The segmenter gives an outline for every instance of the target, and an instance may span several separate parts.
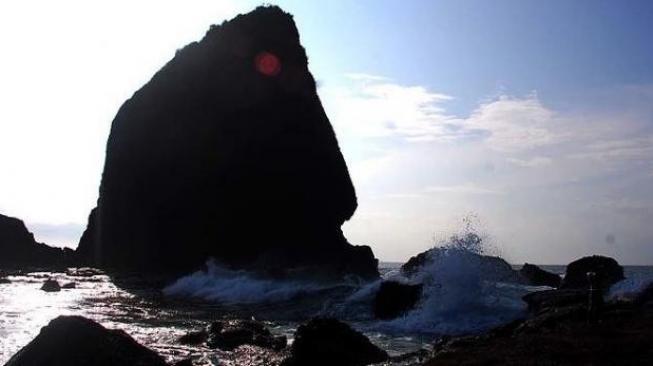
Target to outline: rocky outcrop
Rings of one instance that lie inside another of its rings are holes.
[[[536,316],[523,320],[519,320],[491,331],[486,334],[456,338],[445,338],[434,346],[431,359],[422,365],[426,366],[469,365],[644,365],[653,364],[653,307],[640,306],[636,303],[617,302],[606,304],[597,316],[599,321],[588,323],[588,308],[584,305],[567,305],[553,306],[540,312]],[[551,290],[551,292],[559,292],[568,290]]]
[[[551,287],[556,288],[560,287],[561,281],[561,277],[554,273],[548,272],[535,265],[525,263],[519,271],[520,276],[525,280],[527,284],[535,286],[547,286]]]
[[[405,284],[393,281],[383,281],[380,286],[375,296],[373,310],[375,318],[382,319],[391,319],[399,316],[414,308],[418,302],[422,294],[422,285],[418,284],[414,285],[410,284]]]
[[[183,344],[194,345],[204,344],[210,348],[218,348],[224,350],[230,351],[242,345],[252,345],[277,351],[285,348],[287,344],[287,340],[285,336],[273,336],[269,329],[263,323],[253,320],[226,320],[214,322],[206,329],[199,331],[189,332],[180,338],[179,342]]]
[[[595,255],[595,256],[584,257],[569,264],[566,269],[566,273],[562,282],[561,288],[566,288],[587,289],[590,285],[588,279],[588,272],[595,272],[594,285],[601,289],[606,290],[615,283],[624,279],[624,272],[623,268],[615,259],[607,257]]]
[[[79,366],[94,365],[99,366],[128,365],[151,366],[166,366],[165,362],[159,355],[138,343],[123,331],[117,330],[109,330],[90,320],[79,316],[60,316],[52,321],[40,331],[39,335],[10,359],[6,366]]]
[[[316,318],[297,328],[291,350],[291,356],[282,364],[286,366],[321,365],[360,366],[384,361],[388,359],[387,353],[374,345],[362,334],[354,330],[346,324],[334,319]]]
[[[0,214],[0,268],[12,268],[16,269],[27,268],[45,268],[62,267],[74,263],[74,254],[72,250],[68,249],[54,248],[35,241],[34,235],[30,232],[22,221],[16,218],[6,216]]]
[[[309,269],[303,273],[336,277],[354,274],[369,279],[378,277],[377,262],[368,246],[351,246],[342,234],[341,225],[352,216],[357,206],[356,195],[335,135],[316,92],[316,84],[307,67],[307,58],[291,15],[274,6],[262,7],[210,29],[202,40],[185,46],[145,85],[123,104],[112,123],[97,209],[90,215],[88,228],[78,250],[92,264],[105,268],[125,271],[134,270],[153,273],[181,273],[196,269],[210,256],[231,267],[282,273],[290,269]]]

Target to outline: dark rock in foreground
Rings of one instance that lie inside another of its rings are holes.
[[[40,289],[46,292],[59,292],[61,289],[61,287],[57,281],[53,279],[47,279],[43,284]]]
[[[311,365],[320,366],[324,365],[355,366],[361,366],[384,361],[388,359],[387,353],[374,345],[362,334],[354,330],[346,324],[334,319],[316,318],[299,327],[295,334],[295,339],[291,348],[291,357],[284,362],[283,366],[296,366]]]
[[[424,363],[425,366],[458,365],[647,365],[653,364],[653,307],[644,307],[629,303],[612,303],[606,305],[595,324],[589,324],[587,308],[583,305],[552,307],[530,319],[517,321],[480,336],[471,336],[444,340],[435,346],[431,360]]]
[[[316,84],[307,67],[307,57],[291,15],[276,7],[262,7],[210,29],[202,40],[184,47],[144,86],[123,104],[112,123],[97,209],[92,212],[78,252],[92,264],[112,270],[176,274],[197,270],[210,256],[233,268],[281,273],[304,269],[303,274],[338,278],[352,274],[369,279],[378,278],[377,262],[370,247],[349,245],[341,230],[341,225],[352,216],[357,206],[356,195],[335,135],[316,92]]]
[[[280,350],[286,347],[287,341],[286,336],[273,336],[269,330],[263,323],[252,320],[226,320],[212,323],[207,329],[199,331],[190,332],[180,338],[179,342],[183,344],[196,345],[205,343],[209,347],[230,351],[242,345],[251,345],[274,350]]]
[[[34,237],[22,221],[16,218],[5,216],[0,214],[0,268],[19,268],[38,267],[43,268],[64,267],[74,262],[74,252],[69,249],[54,248],[41,243],[36,242]]]
[[[390,319],[395,318],[414,308],[421,296],[422,292],[422,285],[418,284],[417,285],[405,284],[393,281],[383,281],[378,291],[375,296],[374,303],[374,316],[379,319]]]
[[[589,297],[589,291],[581,289],[562,289],[558,290],[550,290],[534,292],[524,296],[523,299],[528,305],[529,311],[536,313],[546,309],[575,305],[587,304]]]
[[[525,263],[523,267],[519,270],[519,274],[524,278],[529,285],[538,286],[547,286],[557,288],[561,285],[561,277],[554,273],[546,271],[535,265]]]
[[[617,261],[612,258],[595,255],[579,259],[571,263],[567,266],[566,273],[561,286],[563,288],[570,288],[587,289],[589,286],[587,275],[590,271],[596,273],[595,285],[604,290],[608,290],[610,286],[624,279],[624,272],[623,268]]]
[[[99,366],[129,365],[140,366],[162,366],[166,365],[165,361],[154,352],[139,344],[123,331],[117,330],[109,330],[90,320],[79,316],[61,316],[51,321],[46,327],[42,328],[38,336],[11,358],[5,366],[86,366],[90,365]]]

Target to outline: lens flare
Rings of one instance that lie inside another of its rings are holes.
[[[255,64],[257,71],[267,76],[275,76],[279,74],[281,70],[281,62],[277,56],[269,52],[264,51],[258,54],[255,59]]]

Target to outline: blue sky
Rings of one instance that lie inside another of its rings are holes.
[[[514,262],[565,263],[581,255],[602,253],[630,264],[653,264],[653,105],[653,21],[653,3],[646,1],[376,1],[271,1],[294,14],[322,100],[338,136],[359,196],[359,210],[343,229],[352,243],[371,245],[381,260],[404,260],[462,229],[462,219],[471,216],[493,250]],[[24,218],[40,240],[74,247],[96,198],[109,126],[119,106],[182,46],[201,37],[209,26],[254,8],[258,1],[118,1],[93,3],[71,0],[58,2],[37,1],[0,4],[0,41],[4,46],[0,67],[0,172],[0,212]]]

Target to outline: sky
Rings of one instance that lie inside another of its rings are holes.
[[[380,260],[401,262],[462,230],[469,218],[493,252],[514,263],[563,264],[586,254],[611,255],[624,264],[653,264],[653,56],[650,38],[653,31],[653,1],[554,0],[328,1],[271,1],[294,15],[323,104],[335,130],[357,191],[360,207],[343,229],[351,243],[370,245]],[[254,1],[36,1],[0,2],[0,213],[22,218],[38,239],[54,245],[75,247],[97,195],[110,123],[119,107],[184,45],[201,38],[208,27],[260,5]]]

